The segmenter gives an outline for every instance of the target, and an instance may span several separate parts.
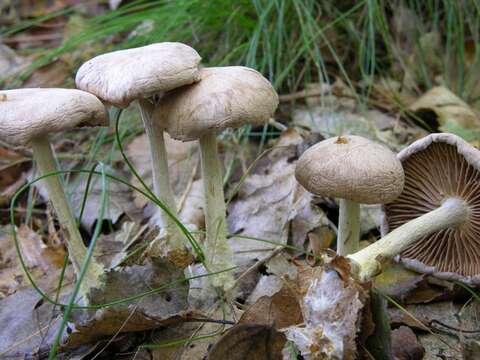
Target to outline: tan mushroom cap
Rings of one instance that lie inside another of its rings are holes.
[[[326,139],[318,143],[304,152],[297,162],[295,174],[297,181],[310,192],[317,195],[347,199],[356,202],[366,204],[388,203],[396,198],[402,192],[404,181],[404,176],[401,164],[393,152],[385,146],[359,136],[348,135]]]
[[[401,195],[394,201],[383,208],[385,213],[382,234],[395,229],[406,222],[437,208],[449,197],[462,198],[470,206],[470,214],[461,226],[445,229],[424,237],[411,246],[401,254],[400,259],[408,267],[423,273],[430,273],[442,278],[462,280],[469,283],[480,284],[480,151],[454,134],[441,133],[430,135],[413,143],[397,155],[405,170],[405,186]]]
[[[67,131],[79,127],[102,126],[108,125],[108,115],[105,107],[99,99],[91,94],[80,90],[72,89],[46,88],[25,88],[21,89],[0,91],[0,140],[15,146],[26,146],[33,138],[53,133]]]
[[[97,56],[83,64],[78,71],[76,77],[76,84],[78,88],[96,95],[103,101],[121,108],[127,107],[132,101],[168,91],[178,87],[198,81],[199,77],[199,65],[201,58],[194,49],[182,43],[168,42],[163,42],[136,48],[116,51]]]
[[[250,68],[238,66],[220,67],[205,68],[201,70],[201,80],[195,84],[177,89],[167,94],[161,100],[153,115],[160,123],[164,123],[166,130],[173,138],[184,141],[198,140],[202,135],[215,131],[220,132],[227,128],[237,128],[247,124],[260,125],[268,121],[273,115],[278,105],[278,96],[269,81],[258,72]]]

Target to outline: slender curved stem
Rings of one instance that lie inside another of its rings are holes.
[[[43,180],[47,188],[49,198],[54,208],[61,226],[67,231],[67,244],[69,255],[73,265],[75,272],[78,278],[84,260],[87,254],[87,249],[84,244],[76,222],[75,218],[66,198],[59,176],[50,176]],[[31,144],[33,150],[33,154],[39,170],[41,174],[51,173],[57,171],[54,156],[49,142],[47,137],[40,137],[33,140]],[[84,278],[82,285],[82,296],[85,296],[89,289],[100,285],[100,278],[103,273],[103,267],[92,259]]]
[[[353,253],[358,250],[360,233],[360,206],[358,203],[345,199],[340,199],[339,204],[338,236],[337,237],[337,253],[340,255],[345,256]]]
[[[227,235],[226,210],[223,187],[223,181],[221,167],[221,163],[218,155],[216,133],[211,133],[200,138],[201,158],[205,203],[206,249],[206,257],[207,267],[212,271],[228,268],[232,266],[232,253],[227,241]],[[233,284],[233,276],[229,273],[222,273],[212,278],[213,285],[228,290]]]
[[[164,129],[158,125],[151,115],[153,110],[153,105],[147,100],[141,98],[138,102],[146,133],[149,141],[151,161],[152,166],[153,182],[154,191],[156,195],[170,210],[177,217],[176,203],[170,183],[167,152],[165,147],[164,136]],[[175,223],[171,219],[164,211],[160,211],[160,216],[161,226],[166,230],[168,242],[171,249],[175,249],[182,248],[183,238]],[[155,253],[155,248],[152,253]]]
[[[425,236],[440,230],[461,225],[469,215],[470,209],[466,202],[458,198],[448,198],[440,207],[406,223],[391,232],[376,242],[356,253],[348,256],[358,268],[358,274],[361,281],[367,281],[374,277],[379,271],[380,267],[380,263],[399,254],[409,246]]]

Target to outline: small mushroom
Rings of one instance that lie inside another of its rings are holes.
[[[55,160],[48,138],[48,134],[70,130],[78,127],[103,126],[108,124],[107,112],[102,102],[93,95],[83,91],[71,89],[28,89],[6,90],[0,92],[0,140],[15,146],[30,146],[33,151],[33,156],[37,164],[40,174],[43,175],[57,171]],[[78,275],[87,252],[71,209],[67,201],[62,184],[58,176],[50,176],[43,179],[47,187],[49,198],[55,210],[61,224],[66,230],[68,234],[67,246],[72,263],[76,273]],[[82,284],[84,293],[90,288],[98,285],[99,277],[103,272],[102,267],[92,259]]]
[[[184,141],[199,140],[201,149],[202,169],[205,197],[206,251],[206,264],[209,270],[214,271],[224,270],[231,267],[231,251],[227,242],[226,212],[224,198],[222,170],[217,148],[217,134],[227,128],[236,128],[247,124],[256,125],[261,125],[267,122],[273,115],[278,103],[278,96],[272,86],[261,74],[254,70],[246,67],[234,66],[230,67],[205,68],[201,70],[201,81],[193,85],[182,87],[170,92],[163,97],[154,113],[154,118],[167,125],[166,130],[173,138]],[[214,285],[228,289],[233,279],[230,273],[223,273],[213,277],[212,281]]]
[[[359,224],[360,212],[359,203],[370,204],[387,203],[395,199],[402,192],[404,181],[404,175],[400,161],[396,159],[395,154],[386,147],[359,136],[347,135],[327,139],[318,143],[304,152],[297,162],[295,174],[297,181],[310,192],[316,195],[340,198],[339,221],[337,243],[337,254],[346,255],[354,252],[358,249],[360,228]]]
[[[82,65],[76,74],[76,84],[78,88],[89,92],[99,97],[102,101],[120,108],[124,108],[134,101],[138,102],[149,143],[152,166],[154,193],[163,201],[173,214],[177,215],[176,206],[169,179],[168,162],[164,139],[164,124],[152,119],[152,113],[155,106],[156,99],[162,97],[164,93],[181,86],[194,83],[199,80],[199,65],[201,58],[193,48],[181,43],[164,42],[136,48],[111,52],[93,58]],[[159,216],[171,247],[169,250],[181,249],[183,238],[175,223],[163,210]],[[153,253],[161,251],[153,249]]]
[[[375,259],[387,258],[400,254],[401,261],[408,267],[423,273],[429,273],[445,279],[453,279],[476,285],[480,284],[480,151],[454,134],[441,133],[430,135],[413,143],[397,155],[405,170],[405,188],[397,199],[386,205],[384,209],[385,215],[382,233],[390,232],[370,247],[350,257],[369,271],[363,273],[375,272]]]

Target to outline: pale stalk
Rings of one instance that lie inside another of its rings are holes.
[[[447,228],[460,226],[466,219],[471,211],[466,202],[458,198],[448,198],[440,207],[406,223],[397,228],[379,240],[358,252],[347,257],[353,261],[358,272],[358,276],[361,281],[367,281],[377,275],[380,270],[381,262],[394,257],[402,252],[409,246],[425,236]]]
[[[337,253],[340,255],[345,256],[353,253],[358,250],[359,246],[360,228],[360,206],[358,203],[345,199],[340,199],[339,204],[339,217],[338,224],[337,247]]]
[[[227,241],[227,235],[226,210],[223,187],[223,179],[220,160],[218,154],[216,133],[210,133],[200,138],[202,172],[204,188],[205,205],[206,247],[206,264],[209,270],[213,272],[224,270],[232,267],[232,252]],[[212,285],[228,290],[233,284],[233,277],[229,271],[212,277]]]
[[[76,276],[80,274],[82,265],[87,253],[87,249],[83,242],[82,237],[79,231],[75,218],[66,198],[64,190],[58,175],[46,177],[42,180],[47,188],[49,199],[52,204],[62,228],[66,230],[67,244],[68,251]],[[58,172],[56,165],[52,149],[47,137],[43,136],[34,139],[31,143],[34,158],[38,167],[40,174],[44,175],[50,173]],[[102,285],[100,279],[103,273],[103,267],[92,258],[86,271],[81,287],[82,295],[85,297],[89,289]]]
[[[169,175],[168,160],[164,137],[164,129],[158,125],[156,121],[152,118],[153,106],[147,99],[140,99],[138,102],[147,137],[149,142],[153,181],[153,186],[155,194],[169,209],[171,213],[177,216],[176,204],[170,182]],[[179,249],[183,247],[182,242],[183,236],[175,223],[164,211],[160,209],[160,224],[166,232],[170,250]],[[160,255],[159,244],[155,244],[150,253]]]

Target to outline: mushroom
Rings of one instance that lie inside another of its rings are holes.
[[[480,285],[480,191],[480,151],[454,134],[441,133],[430,135],[413,143],[397,155],[405,170],[405,188],[398,198],[384,207],[385,218],[381,233],[392,231],[375,243],[351,257],[364,269],[363,275],[373,274],[378,270],[379,260],[400,254],[400,260],[408,267],[423,273],[429,273],[441,278],[458,280],[471,284]]]
[[[70,130],[77,127],[96,126],[103,126],[108,124],[107,112],[102,102],[93,95],[83,91],[72,89],[31,89],[6,90],[0,92],[0,139],[5,142],[14,146],[30,146],[33,151],[33,156],[37,164],[40,174],[43,175],[57,171],[54,155],[48,139],[48,134]],[[87,249],[84,244],[75,219],[65,196],[64,189],[58,176],[48,176],[43,179],[48,191],[48,195],[60,222],[68,233],[67,248],[75,271],[78,277],[84,259],[87,253]],[[91,287],[98,286],[99,277],[103,272],[102,267],[92,259],[87,270],[82,286],[84,293]]]
[[[111,52],[93,58],[82,65],[76,74],[76,84],[78,88],[94,94],[107,104],[111,104],[119,108],[126,108],[132,101],[137,101],[139,106],[149,143],[153,177],[153,185],[156,196],[168,207],[173,214],[177,215],[176,206],[169,179],[168,162],[164,139],[164,125],[152,119],[152,114],[155,104],[154,96],[157,100],[166,92],[181,86],[194,83],[199,80],[199,65],[201,58],[193,48],[181,43],[165,42],[136,48]],[[166,232],[170,250],[182,249],[182,237],[175,223],[163,210],[160,215],[161,225]],[[156,244],[152,250],[153,255],[159,252]]]
[[[347,135],[326,139],[311,147],[302,154],[297,163],[295,172],[296,180],[310,192],[318,196],[340,197],[337,245],[337,254],[346,255],[354,252],[358,249],[360,228],[359,223],[360,213],[359,204],[382,204],[390,202],[400,194],[403,188],[404,180],[403,170],[399,160],[396,159],[395,154],[386,147],[359,136]]]
[[[227,242],[226,210],[224,199],[222,170],[217,148],[217,133],[229,128],[236,128],[247,124],[258,125],[266,123],[272,116],[278,104],[278,96],[270,83],[258,72],[249,68],[237,66],[205,68],[201,70],[201,81],[193,85],[187,86],[171,91],[163,97],[154,113],[154,118],[159,122],[166,124],[166,131],[175,139],[185,141],[199,140],[201,149],[202,169],[205,198],[206,252],[206,267],[212,271],[218,271],[231,267],[231,251]],[[227,290],[232,283],[233,277],[228,272],[213,276],[212,283]]]

